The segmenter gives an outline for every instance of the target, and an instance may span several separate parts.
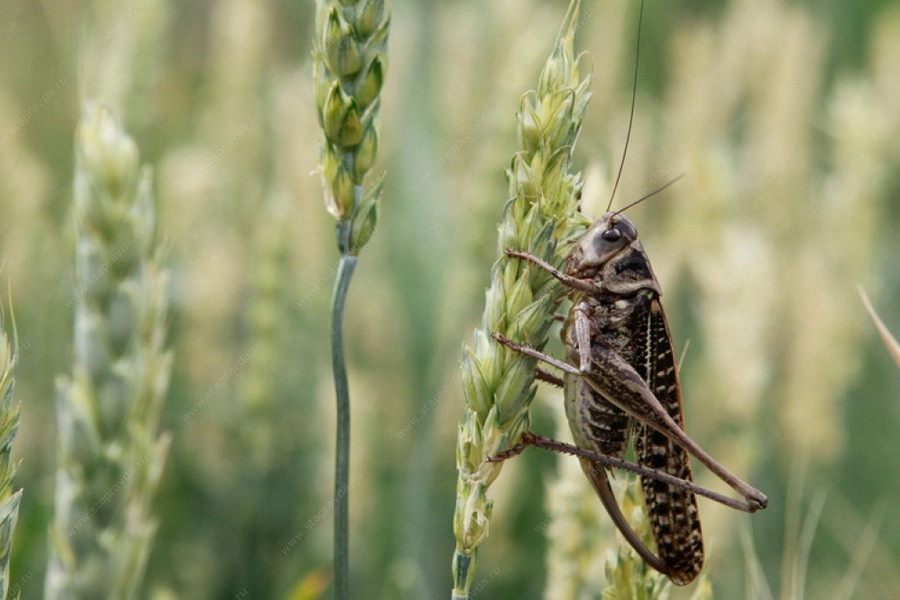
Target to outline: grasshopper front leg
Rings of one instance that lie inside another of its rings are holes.
[[[505,256],[524,259],[538,266],[546,271],[558,280],[569,287],[578,290],[593,294],[599,293],[603,291],[603,287],[592,280],[578,278],[564,273],[541,258],[526,252],[523,252],[510,249],[505,249]]]

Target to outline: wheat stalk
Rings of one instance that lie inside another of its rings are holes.
[[[576,210],[581,184],[580,175],[570,173],[571,155],[590,96],[590,77],[579,75],[579,63],[573,52],[573,40],[579,5],[576,0],[571,4],[559,39],[541,74],[538,90],[524,95],[518,114],[519,151],[514,156],[507,172],[510,194],[499,230],[498,259],[492,270],[481,328],[475,331],[474,348],[466,350],[462,364],[462,378],[466,409],[458,430],[457,457],[458,480],[454,527],[456,549],[453,560],[453,598],[467,598],[474,575],[477,549],[487,536],[492,505],[486,494],[503,465],[487,460],[515,444],[530,422],[529,407],[535,393],[533,359],[511,351],[490,338],[492,331],[540,349],[546,342],[555,302],[560,296],[560,287],[547,273],[519,261],[502,258],[506,247],[526,251],[558,265],[565,255],[567,243],[584,221]]]
[[[345,301],[359,252],[374,232],[381,195],[381,180],[364,189],[365,180],[377,157],[378,133],[376,124],[380,107],[380,95],[386,68],[386,51],[390,22],[390,12],[383,0],[316,0],[316,47],[314,51],[314,81],[319,120],[324,133],[320,164],[327,209],[337,220],[336,234],[340,257],[332,302],[331,329],[331,348],[336,401],[337,423],[334,495],[334,539],[335,597],[344,600],[349,596],[349,536],[348,525],[350,410],[349,391],[343,345],[343,318]]]
[[[59,435],[55,511],[50,533],[51,543],[45,599],[125,600],[136,597],[142,581],[156,524],[150,516],[150,503],[160,477],[171,438],[157,433],[162,404],[168,386],[172,356],[164,348],[166,312],[166,274],[159,264],[159,250],[155,241],[156,220],[149,168],[139,168],[138,148],[105,107],[86,102],[76,136],[75,203],[77,226],[77,289],[71,300],[75,305],[75,352],[72,376],[57,380],[57,403]]]

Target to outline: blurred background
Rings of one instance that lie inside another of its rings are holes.
[[[325,211],[316,169],[320,136],[313,102],[310,51],[315,3],[280,0],[3,1],[0,5],[0,247],[22,347],[16,389],[22,408],[17,484],[25,489],[15,540],[11,579],[28,599],[42,596],[55,468],[54,378],[71,370],[74,233],[72,209],[73,135],[82,96],[113,106],[152,166],[172,281],[170,345],[177,358],[162,428],[175,436],[154,509],[160,523],[146,582],[147,598],[313,598],[330,596],[333,405],[326,322],[337,257],[332,219]],[[769,509],[749,517],[700,500],[715,598],[900,598],[900,375],[863,309],[856,287],[863,284],[889,328],[900,333],[900,5],[886,0],[647,0],[634,129],[617,207],[685,174],[673,188],[630,211],[661,282],[677,349],[689,345],[681,371],[689,432],[720,461],[770,495]],[[346,309],[353,413],[351,483],[352,587],[357,598],[447,598],[450,589],[456,424],[463,411],[457,361],[480,316],[507,187],[502,173],[516,147],[515,114],[521,94],[533,87],[567,5],[562,0],[395,1],[379,156],[387,177],[379,230],[363,252]],[[563,494],[574,460],[532,450],[508,464],[492,490],[495,515],[479,561],[480,598],[564,597],[552,564],[555,534],[576,531],[590,550],[584,561],[602,561],[615,539],[599,502],[584,495],[585,527],[547,527],[547,514],[564,517],[586,486]],[[578,45],[590,54],[594,94],[576,156],[586,173],[585,212],[602,214],[626,134],[638,8],[635,0],[584,0]],[[565,438],[560,392],[543,389],[534,405],[535,430]],[[725,489],[698,466],[700,483]]]

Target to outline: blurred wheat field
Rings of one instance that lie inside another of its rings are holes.
[[[334,414],[326,319],[338,252],[316,172],[320,138],[312,89],[313,2],[135,0],[62,2],[11,0],[0,4],[0,259],[9,282],[19,338],[16,397],[22,403],[15,486],[24,488],[14,540],[10,585],[28,599],[42,596],[57,455],[54,378],[71,370],[75,243],[73,220],[74,130],[85,95],[112,106],[152,168],[170,284],[169,348],[174,352],[173,377],[160,429],[172,433],[172,445],[152,511],[159,523],[145,585],[146,598],[329,598]],[[690,342],[681,371],[689,432],[717,458],[770,495],[769,509],[748,517],[700,501],[714,598],[900,598],[900,452],[900,376],[860,303],[855,286],[862,283],[888,328],[900,333],[900,7],[891,2],[650,1],[646,7],[635,126],[618,203],[637,198],[684,172],[684,180],[630,212],[657,272],[677,349]],[[515,148],[515,112],[521,95],[534,85],[567,3],[497,0],[484,3],[395,0],[381,126],[380,167],[387,175],[379,227],[361,260],[348,302],[346,330],[353,408],[350,508],[352,588],[358,598],[447,598],[450,589],[456,429],[463,405],[458,373],[461,348],[479,322],[507,189],[503,173]],[[615,547],[613,528],[572,461],[533,450],[509,463],[493,488],[494,519],[478,565],[479,598],[568,598],[565,582],[579,576],[601,588],[606,549]],[[593,95],[574,161],[585,171],[584,211],[602,214],[628,122],[637,4],[626,0],[584,0],[577,44],[593,62]],[[535,403],[535,430],[567,439],[560,393],[547,389]],[[698,468],[701,484],[718,485]]]

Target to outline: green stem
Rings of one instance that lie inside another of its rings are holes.
[[[451,600],[468,600],[469,596],[469,591],[475,573],[474,564],[475,558],[474,554],[467,554],[456,551],[454,554],[452,568],[453,573],[454,585],[451,595]]]
[[[334,496],[334,552],[335,598],[339,600],[346,600],[349,596],[349,549],[348,516],[350,438],[350,405],[347,372],[343,346],[343,313],[348,289],[358,258],[350,253],[350,221],[342,221],[337,224],[338,244],[341,254],[333,296],[331,322],[331,350],[336,398],[336,408],[337,418]]]

